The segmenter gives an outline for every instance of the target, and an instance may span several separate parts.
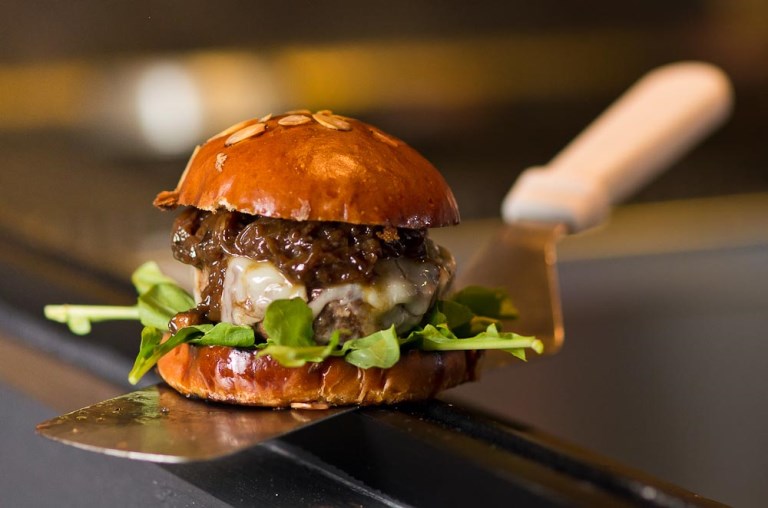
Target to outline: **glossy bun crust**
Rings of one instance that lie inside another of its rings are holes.
[[[436,168],[416,151],[400,140],[360,121],[331,114],[302,111],[266,119],[246,121],[231,127],[201,145],[192,156],[175,190],[159,193],[154,204],[162,208],[189,206],[211,211],[224,208],[250,214],[293,220],[334,221],[360,224],[415,228],[448,226],[459,223],[459,213],[453,194]]]
[[[158,360],[158,372],[168,384],[184,395],[233,404],[273,407],[323,407],[327,406],[389,404],[412,400],[428,399],[445,389],[476,379],[480,353],[473,351],[428,352],[412,350],[404,354],[396,365],[389,369],[372,368],[360,369],[339,358],[331,358],[321,363],[308,363],[301,367],[283,367],[269,356],[257,357],[257,351],[217,346],[198,346],[183,344]]]

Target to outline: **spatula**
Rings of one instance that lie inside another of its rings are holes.
[[[502,205],[505,225],[460,276],[464,282],[508,287],[522,318],[509,329],[540,337],[546,344],[546,352],[554,353],[562,344],[563,332],[554,266],[554,243],[561,234],[580,231],[604,221],[610,204],[619,200],[676,159],[724,119],[730,108],[730,87],[723,73],[706,64],[686,63],[661,68],[644,78],[546,167],[527,170]],[[40,434],[71,445],[116,456],[162,462],[181,462],[212,459],[232,454],[351,409],[332,409],[321,411],[273,411],[215,405],[185,399],[164,385],[154,385],[41,423],[36,429]]]
[[[723,72],[709,64],[694,62],[682,62],[661,67],[647,74],[623,95],[547,165],[525,169],[502,203],[504,224],[492,239],[481,248],[459,275],[456,287],[477,284],[506,288],[519,310],[520,319],[506,324],[504,329],[535,336],[544,342],[546,355],[557,352],[562,345],[564,336],[555,262],[555,243],[564,234],[577,233],[601,224],[607,219],[611,206],[621,201],[677,160],[728,117],[732,103],[731,85]],[[509,362],[509,355],[492,351],[485,365],[496,366]]]
[[[151,386],[92,405],[41,423],[36,428],[37,432],[51,439],[83,449],[120,457],[164,463],[179,463],[214,459],[233,454],[273,438],[281,436],[333,416],[347,412],[353,408],[337,408],[322,410],[268,410],[209,403],[187,399],[165,384]]]

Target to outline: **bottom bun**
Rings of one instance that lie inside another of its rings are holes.
[[[308,363],[301,367],[284,367],[269,356],[257,356],[258,351],[218,346],[198,346],[183,344],[158,360],[158,372],[168,384],[186,396],[234,404],[271,407],[324,408],[329,406],[390,404],[406,401],[427,399],[446,389],[477,378],[480,353],[476,351],[428,352],[413,350],[404,353],[396,365],[388,369],[375,368],[361,369],[336,356],[319,363]]]

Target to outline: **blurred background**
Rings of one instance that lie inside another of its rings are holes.
[[[123,279],[148,256],[168,262],[167,235],[173,216],[151,208],[156,192],[173,188],[194,145],[238,120],[297,108],[328,109],[371,122],[409,142],[439,167],[453,188],[468,228],[492,229],[503,196],[521,170],[547,161],[635,80],[653,67],[678,60],[699,59],[720,65],[734,81],[736,104],[732,120],[680,163],[631,199],[605,228],[562,242],[560,265],[567,338],[562,354],[524,367],[489,374],[483,382],[453,392],[455,400],[531,424],[564,439],[703,494],[732,504],[757,506],[768,501],[767,366],[765,336],[768,284],[768,3],[761,0],[727,0],[539,2],[394,1],[357,4],[339,1],[295,2],[261,1],[73,2],[5,0],[0,27],[0,236],[0,263],[14,274],[20,258],[34,272],[36,255],[55,259],[114,280]],[[6,279],[2,303],[10,309],[25,309],[24,280]],[[468,256],[473,245],[442,231],[443,240]],[[114,347],[120,360],[128,362],[135,344]]]

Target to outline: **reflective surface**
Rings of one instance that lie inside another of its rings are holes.
[[[276,410],[240,407],[212,404],[186,399],[164,384],[149,387],[84,408],[39,424],[36,430],[46,437],[81,448],[110,455],[156,462],[173,463],[215,459],[247,449],[267,440],[295,431],[328,418],[352,410],[348,408],[321,410]]]
[[[502,323],[504,331],[513,331],[522,335],[533,336],[544,342],[545,354],[555,354],[562,346],[563,337],[562,314],[556,268],[556,242],[564,232],[562,226],[542,224],[514,224],[500,226],[495,235],[470,259],[465,267],[461,268],[455,284],[456,289],[472,284],[490,287],[502,287],[506,289],[519,313],[519,318]],[[518,361],[506,353],[494,351],[487,355],[486,366],[497,366]]]

